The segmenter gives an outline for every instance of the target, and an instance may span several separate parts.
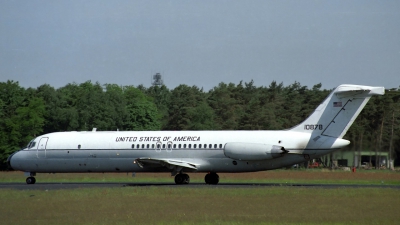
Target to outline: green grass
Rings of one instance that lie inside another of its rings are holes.
[[[264,188],[219,188],[214,186],[201,188],[135,187],[105,188],[86,188],[66,190],[0,190],[0,224],[250,224],[394,224],[398,224],[400,217],[398,213],[398,201],[400,197],[400,193],[397,189],[353,188],[321,189],[317,188],[270,187]]]

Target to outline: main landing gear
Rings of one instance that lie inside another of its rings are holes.
[[[215,185],[219,183],[219,178],[218,174],[214,173],[216,172],[212,172],[207,174],[206,173],[205,180],[206,184],[211,184]]]
[[[189,184],[190,180],[190,179],[189,175],[180,173],[176,175],[175,178],[175,183],[178,184]]]
[[[205,179],[206,184],[210,184],[215,185],[219,183],[219,177],[217,173],[213,172],[206,174]],[[187,174],[180,173],[175,176],[175,183],[180,185],[181,184],[189,184],[190,180],[190,178],[188,174]]]

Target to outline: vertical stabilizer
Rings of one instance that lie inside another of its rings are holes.
[[[312,133],[314,136],[319,135],[337,138],[341,138],[345,135],[347,131],[361,111],[367,103],[371,96],[376,95],[384,95],[384,87],[376,87],[357,85],[351,85],[345,84],[337,87],[317,108],[305,121],[290,130],[294,131]]]

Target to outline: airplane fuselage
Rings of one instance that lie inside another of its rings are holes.
[[[33,141],[35,145],[29,148],[24,149],[12,157],[13,161],[11,166],[15,169],[24,171],[47,172],[168,172],[166,167],[141,167],[136,163],[136,158],[158,158],[192,162],[196,167],[196,172],[248,172],[274,169],[292,165],[340,148],[350,143],[342,139],[336,139],[336,144],[327,146],[320,145],[314,146],[309,143],[310,134],[288,131],[127,131],[125,132],[66,132],[52,133],[38,137]],[[225,147],[226,143],[246,143],[271,144],[284,147],[289,153],[269,160],[245,160],[230,158],[225,155]]]

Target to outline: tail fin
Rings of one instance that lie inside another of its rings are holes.
[[[369,100],[372,95],[384,95],[384,87],[376,87],[344,84],[337,87],[317,108],[305,121],[291,129],[293,131],[311,133],[315,135],[319,135],[337,138],[342,138],[345,134],[361,111]]]

